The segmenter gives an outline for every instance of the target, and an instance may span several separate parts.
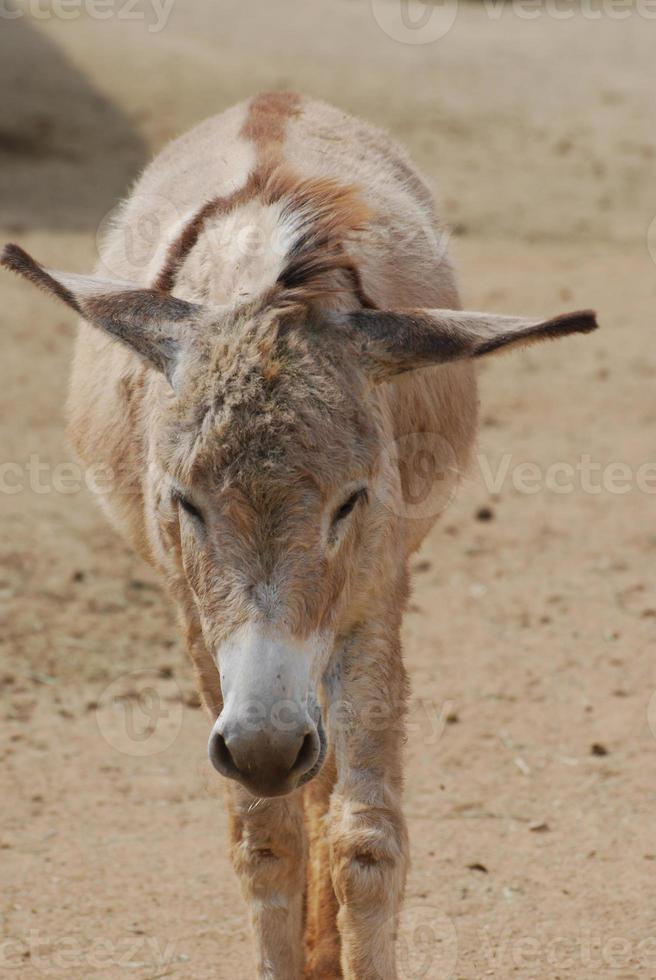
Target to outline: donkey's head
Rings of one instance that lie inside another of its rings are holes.
[[[399,475],[386,448],[395,430],[375,387],[409,371],[486,354],[504,347],[595,328],[593,313],[576,313],[546,321],[444,310],[320,314],[284,295],[238,308],[207,308],[158,291],[45,271],[15,245],[6,247],[1,262],[55,294],[93,324],[133,350],[158,373],[151,376],[158,393],[149,423],[149,475],[146,488],[148,520],[162,554],[173,551],[193,594],[206,643],[220,676],[223,706],[210,735],[210,758],[217,769],[262,797],[288,793],[320,770],[325,751],[321,687],[339,637],[358,622],[377,583],[389,581],[389,563],[403,559],[403,530],[398,508],[389,506],[390,492],[399,492]]]

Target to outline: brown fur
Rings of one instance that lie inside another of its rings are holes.
[[[207,202],[188,223],[177,238],[169,247],[165,263],[158,275],[154,284],[155,289],[167,292],[172,291],[175,286],[176,276],[185,259],[194,247],[202,233],[208,219],[221,213],[228,214],[254,196],[257,178],[253,173],[246,186],[230,195],[225,197],[215,198]]]
[[[590,310],[578,311],[546,320],[492,316],[473,322],[457,311],[439,310],[379,311],[362,310],[333,318],[335,325],[346,329],[358,347],[362,362],[370,362],[370,373],[380,381],[439,362],[446,363],[468,357],[477,358],[517,346],[526,346],[549,339],[556,339],[575,333],[589,333],[597,328],[596,313]]]
[[[188,223],[174,242],[170,245],[166,261],[155,282],[155,288],[170,292],[174,288],[176,273],[198,240],[208,219],[220,213],[227,214],[261,194],[269,203],[276,199],[270,191],[265,196],[265,191],[281,161],[280,146],[284,138],[287,120],[299,111],[299,97],[294,93],[265,93],[251,100],[247,117],[240,131],[242,137],[254,143],[257,149],[257,162],[244,187],[227,196],[214,198],[207,202]],[[279,192],[289,193],[290,179],[288,175],[286,188],[279,172],[276,181],[276,186]]]
[[[300,112],[300,99],[295,93],[267,93],[252,100],[240,135],[257,146],[257,162],[244,187],[227,196],[209,200],[187,224],[169,248],[165,262],[154,284],[156,289],[170,292],[174,288],[177,273],[201,235],[208,220],[220,214],[227,215],[257,197],[265,204],[286,201],[285,212],[303,215],[304,224],[295,247],[278,279],[278,284],[286,291],[295,291],[299,300],[317,298],[317,291],[340,287],[327,285],[326,281],[336,270],[345,269],[363,307],[373,306],[363,287],[357,267],[345,251],[344,242],[347,235],[364,229],[371,214],[354,187],[346,186],[331,178],[301,180],[284,161],[281,152],[288,120]]]
[[[255,143],[261,152],[265,150],[270,151],[272,145],[282,145],[286,133],[288,120],[301,113],[301,99],[297,93],[289,92],[272,92],[261,94],[253,98],[249,105],[249,111],[240,133],[242,137]]]
[[[497,337],[491,338],[478,345],[474,353],[474,357],[480,357],[508,347],[517,340],[524,346],[547,339],[558,339],[573,333],[589,333],[596,329],[598,325],[595,311],[585,310],[562,315],[536,325],[531,330],[524,333],[521,338],[514,337],[510,334],[501,332]]]
[[[252,200],[259,199],[265,206],[284,201],[283,215],[300,214],[303,222],[298,240],[278,278],[282,301],[307,302],[328,292],[354,288],[366,307],[374,305],[365,294],[356,266],[345,250],[345,240],[349,235],[364,230],[370,217],[369,209],[359,198],[357,190],[329,178],[302,180],[275,158],[271,157],[261,161],[257,169],[252,172],[245,186],[228,197],[214,199],[203,206],[169,248],[165,264],[155,282],[155,289],[169,292],[174,289],[177,273],[200,237],[208,220],[220,214],[227,215]],[[335,281],[335,272],[345,270],[350,280],[347,288]]]
[[[102,501],[113,523],[161,575],[176,603],[202,695],[214,720],[225,709],[218,662],[227,642],[248,624],[283,636],[294,656],[307,656],[310,693],[316,695],[327,735],[327,755],[312,780],[285,797],[256,799],[236,781],[227,786],[233,861],[253,918],[259,980],[396,980],[395,937],[408,860],[407,834],[401,807],[402,751],[407,684],[399,632],[408,591],[408,560],[439,514],[409,514],[403,489],[404,447],[419,433],[448,489],[465,469],[474,439],[477,401],[471,358],[505,345],[593,328],[589,313],[547,321],[463,313],[428,191],[406,156],[386,135],[321,103],[279,93],[260,97],[209,121],[171,146],[147,170],[107,243],[108,253],[136,294],[97,287],[98,301],[76,293],[75,276],[61,282],[13,247],[4,253],[4,263],[93,319],[105,332],[81,324],[69,404],[71,437],[83,461],[110,466],[115,480]],[[268,252],[250,264],[229,248],[219,258],[207,238],[207,227],[248,206],[263,227],[271,218],[270,204],[280,202],[294,235],[290,252],[280,260]],[[152,196],[195,216],[166,249],[161,269],[135,272],[121,246]],[[333,518],[355,486],[368,488],[343,524]],[[234,277],[222,307],[219,263],[227,264]],[[245,269],[263,275],[254,292],[249,289]],[[203,525],[180,505],[191,498]],[[243,177],[240,190],[225,192],[233,177]],[[392,383],[381,383],[400,371],[410,372]]]

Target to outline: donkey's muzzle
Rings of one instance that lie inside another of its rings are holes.
[[[312,778],[320,770],[325,751],[325,739],[321,722],[317,725],[308,717],[290,731],[287,725],[283,732],[274,726],[269,726],[253,731],[231,722],[230,718],[224,719],[222,713],[211,732],[208,748],[210,760],[217,771],[223,775],[239,782],[252,794],[259,797],[274,797],[288,794]]]

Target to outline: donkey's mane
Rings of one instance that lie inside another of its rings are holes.
[[[212,218],[229,215],[255,199],[265,206],[280,204],[280,221],[293,229],[293,242],[272,291],[272,298],[278,303],[309,303],[336,291],[353,290],[362,306],[369,307],[373,305],[364,293],[357,265],[348,253],[346,246],[348,238],[365,229],[372,214],[355,187],[327,177],[301,178],[275,153],[261,161],[251,173],[244,186],[231,194],[214,198],[205,203],[187,223],[169,247],[164,264],[154,283],[154,288],[167,292],[173,291],[178,273]],[[340,270],[347,274],[340,277],[333,275]]]
[[[251,201],[258,200],[265,206],[279,204],[281,208],[280,221],[293,230],[293,242],[274,287],[265,291],[274,303],[309,303],[336,291],[348,290],[355,293],[362,307],[374,306],[365,295],[357,266],[346,250],[345,243],[350,236],[365,229],[372,214],[355,187],[327,177],[301,178],[285,161],[284,146],[289,122],[303,112],[300,96],[292,92],[269,92],[256,97],[251,101],[239,136],[252,144],[255,152],[255,163],[244,186],[228,195],[216,197],[207,201],[189,221],[169,247],[164,264],[154,283],[155,288],[171,293],[182,265],[198,241],[210,219],[230,214]]]

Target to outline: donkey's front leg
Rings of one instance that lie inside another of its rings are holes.
[[[228,788],[228,804],[231,822],[232,859],[250,910],[255,937],[258,980],[301,980],[303,969],[303,908],[307,849],[302,804],[297,794],[277,799],[255,799],[239,786],[231,784]]]
[[[407,832],[401,808],[401,753],[406,693],[406,681],[398,643],[372,636],[359,639],[367,644],[352,659],[347,657],[342,681],[341,706],[333,719],[334,735],[337,746],[337,784],[331,801],[330,822],[331,866],[334,887],[340,907],[338,923],[342,941],[342,967],[345,980],[396,980],[395,939],[408,862]]]

